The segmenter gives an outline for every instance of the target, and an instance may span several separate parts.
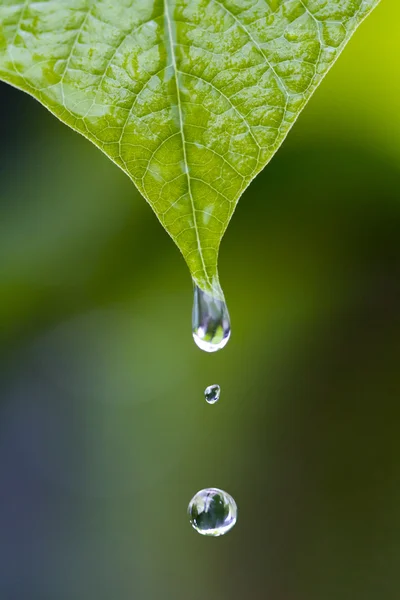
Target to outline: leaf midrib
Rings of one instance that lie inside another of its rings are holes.
[[[177,66],[174,48],[174,42],[171,17],[170,17],[168,4],[169,0],[164,0],[164,11],[165,13],[167,45],[170,52],[175,83],[177,100],[177,105],[179,117],[179,128],[181,137],[184,162],[185,174],[187,179],[188,191],[193,217],[193,227],[195,231],[198,251],[201,260],[202,268],[204,272],[205,279],[212,290],[213,286],[208,275],[202,250],[200,237],[197,223],[196,210],[191,188],[191,177],[189,171],[189,165],[187,160],[186,147],[186,143],[183,125],[183,117]]]

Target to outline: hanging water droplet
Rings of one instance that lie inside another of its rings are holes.
[[[188,512],[192,526],[199,533],[203,535],[217,537],[225,534],[234,526],[237,520],[237,506],[234,500],[229,494],[222,490],[217,488],[208,488],[199,491],[191,500],[188,507]]]
[[[220,395],[220,386],[217,384],[213,384],[215,385],[211,385],[206,388],[204,393],[207,403],[212,404],[216,403],[219,399]]]
[[[195,285],[194,290],[194,299],[192,317],[192,328],[194,340],[198,347],[207,352],[214,352],[223,348],[227,343],[231,333],[230,320],[227,306],[223,298],[222,291],[220,297],[211,295],[205,292]]]

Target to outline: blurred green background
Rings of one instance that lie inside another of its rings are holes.
[[[400,7],[397,0],[384,0],[357,33],[300,118],[277,156],[244,194],[221,246],[220,273],[232,319],[233,337],[224,351],[210,356],[196,349],[191,336],[191,280],[180,254],[126,176],[87,141],[60,123],[31,98],[0,84],[0,324],[0,600],[203,600],[382,600],[400,598],[400,98]],[[185,508],[195,492],[206,486],[221,487],[233,495],[239,506],[238,524],[226,537],[215,539],[202,538],[190,527]],[[222,386],[221,400],[212,408],[204,403],[203,389],[214,382]]]

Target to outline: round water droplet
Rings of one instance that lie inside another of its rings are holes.
[[[229,313],[221,291],[221,297],[213,296],[201,290],[198,286],[194,286],[194,299],[192,317],[192,328],[194,340],[198,347],[207,352],[214,352],[223,348],[228,342],[231,332]]]
[[[237,520],[237,506],[234,500],[229,494],[222,490],[217,488],[208,488],[200,491],[193,497],[188,506],[188,512],[192,526],[199,533],[203,535],[217,537],[225,534],[234,526]]]
[[[206,388],[204,393],[207,403],[212,404],[216,403],[219,400],[220,396],[220,386],[217,384],[213,384],[215,385],[211,385]]]

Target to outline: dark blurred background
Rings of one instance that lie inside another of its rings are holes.
[[[244,194],[221,246],[220,273],[233,322],[233,337],[224,351],[210,356],[196,349],[191,337],[191,280],[180,254],[127,177],[87,141],[64,126],[29,96],[0,83],[0,600],[201,600],[392,600],[400,598],[400,74],[399,3],[385,0],[363,25],[303,113],[277,156]],[[239,521],[231,533],[220,539],[201,538],[190,526],[185,509],[194,492],[206,486],[222,487],[234,496],[239,506]],[[222,386],[221,400],[212,408],[204,402],[203,389],[214,382]]]

